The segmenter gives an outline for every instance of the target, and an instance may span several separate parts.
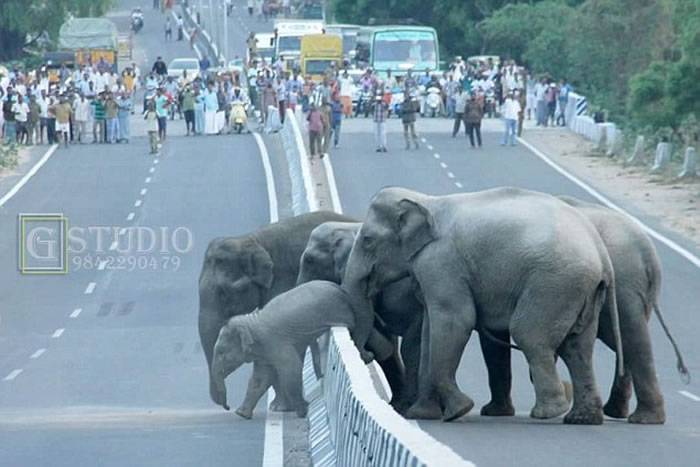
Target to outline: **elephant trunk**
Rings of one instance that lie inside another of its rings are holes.
[[[217,364],[212,370],[212,375],[210,379],[211,382],[210,391],[212,399],[215,403],[222,406],[226,411],[231,410],[227,403],[227,390],[225,384],[225,379],[224,372],[217,368]]]
[[[221,329],[225,321],[213,319],[211,313],[200,309],[199,320],[199,330],[200,340],[207,364],[209,373],[210,391],[211,398],[216,402],[215,395],[217,391],[213,377],[212,364],[214,353],[214,347]]]
[[[356,345],[364,361],[372,361],[373,355],[364,348],[374,327],[374,316],[373,301],[370,295],[369,284],[371,268],[368,269],[363,263],[362,255],[358,251],[357,245],[355,245],[352,250],[346,267],[345,276],[342,283],[342,287],[349,296],[355,315],[355,325],[351,334]]]

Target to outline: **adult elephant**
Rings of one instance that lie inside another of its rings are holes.
[[[551,418],[562,414],[570,408],[555,367],[555,355],[560,354],[571,373],[574,393],[573,407],[564,419],[567,424],[600,424],[603,420],[602,404],[596,388],[592,359],[600,309],[605,302],[612,312],[617,348],[621,348],[615,296],[614,275],[608,254],[596,230],[580,212],[552,196],[513,188],[502,188],[478,192],[436,197],[401,188],[385,188],[375,195],[348,259],[343,285],[353,299],[356,321],[353,337],[358,348],[363,349],[373,325],[372,298],[387,284],[409,276],[417,280],[427,311],[422,334],[419,398],[406,415],[416,418],[440,418],[449,421],[466,414],[473,406],[473,401],[458,389],[454,376],[465,346],[473,329],[502,332],[508,330],[527,358],[535,387],[536,402],[530,416],[537,418]]]
[[[393,396],[390,404],[399,412],[405,412],[415,400],[417,393],[418,370],[420,358],[420,343],[422,319],[424,308],[415,295],[416,286],[412,278],[404,278],[394,283],[388,284],[374,297],[373,306],[376,316],[374,327],[386,337],[401,336],[400,355],[397,348],[392,349],[392,357],[378,359],[390,385]],[[358,222],[328,222],[318,226],[312,231],[306,248],[301,256],[298,283],[304,283],[314,280],[325,280],[340,284],[345,274],[346,265],[354,240],[362,225]]]
[[[220,331],[230,317],[249,313],[257,308],[261,308],[274,297],[295,287],[299,269],[299,260],[312,230],[323,222],[332,221],[349,221],[353,219],[331,212],[320,211],[301,215],[268,225],[254,232],[237,237],[223,237],[212,240],[207,247],[199,280],[199,335],[209,369],[210,379],[210,395],[215,401],[216,389],[212,381],[211,368],[214,347]],[[261,371],[255,364],[244,402],[237,412],[240,416],[251,417],[256,399],[252,394],[259,392],[261,386],[267,388],[271,383],[268,379],[269,371]],[[273,407],[283,409],[282,402],[278,401]]]
[[[563,196],[559,198],[586,216],[596,228],[608,251],[614,271],[616,283],[616,294],[622,344],[625,354],[625,375],[616,374],[608,401],[604,407],[604,414],[616,418],[627,418],[629,413],[629,403],[633,385],[637,401],[636,409],[627,420],[632,423],[651,424],[661,424],[665,422],[664,402],[657,379],[648,324],[653,308],[677,355],[677,366],[682,375],[688,374],[679,350],[664,321],[658,305],[658,300],[661,284],[661,267],[654,245],[640,227],[627,216],[600,205],[585,202],[575,198]],[[482,348],[488,369],[492,396],[491,402],[482,408],[482,415],[514,415],[514,410],[510,398],[511,369],[510,364],[510,350],[485,336],[480,336]],[[610,309],[604,305],[601,314],[597,336],[613,351],[617,349],[614,337]],[[500,340],[509,341],[508,332],[497,336]]]

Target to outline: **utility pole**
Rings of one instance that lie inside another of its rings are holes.
[[[229,54],[228,25],[228,11],[224,11],[223,25],[224,29],[224,47],[223,45],[224,60],[230,60]],[[224,10],[226,10],[226,6],[224,3]]]

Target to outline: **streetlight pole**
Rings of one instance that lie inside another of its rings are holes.
[[[228,31],[228,11],[226,11],[224,13],[223,25],[224,29],[224,44],[223,48],[224,54],[224,60],[230,60],[228,46],[229,48]],[[226,10],[226,6],[224,3],[224,9]]]

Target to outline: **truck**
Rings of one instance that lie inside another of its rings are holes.
[[[342,36],[334,34],[310,34],[302,37],[301,42],[301,53],[300,57],[302,76],[311,76],[312,80],[318,82],[322,81],[327,70],[334,66],[336,70],[342,65],[343,53]]]
[[[119,47],[118,32],[115,24],[107,18],[71,18],[62,25],[59,31],[58,50],[72,54],[75,64],[82,65],[89,62],[95,64],[104,59],[116,72],[118,64]]]
[[[306,35],[313,34],[319,34],[324,32],[324,22],[312,20],[276,20],[274,24],[274,30],[276,34],[275,47],[275,58],[283,60],[288,71],[300,65],[299,64],[301,49],[301,38]]]

